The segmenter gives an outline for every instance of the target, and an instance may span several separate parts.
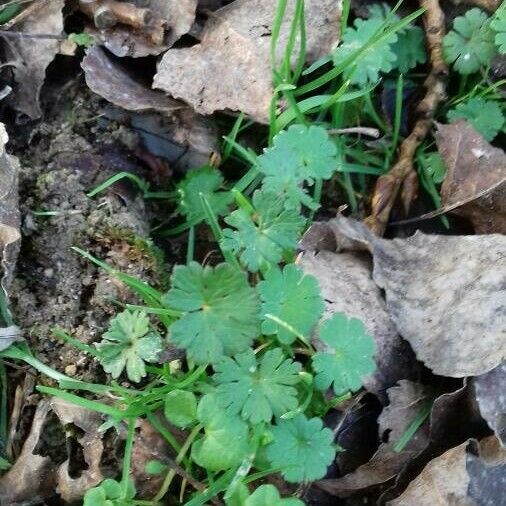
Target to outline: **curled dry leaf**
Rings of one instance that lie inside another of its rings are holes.
[[[98,430],[103,421],[99,414],[66,402],[60,399],[43,399],[39,403],[35,412],[29,434],[24,443],[21,452],[8,472],[0,478],[0,504],[10,505],[23,504],[36,498],[43,498],[53,496],[55,489],[63,500],[68,503],[81,499],[87,489],[99,483],[103,478],[100,468],[100,463],[103,451],[102,433]],[[82,448],[84,460],[87,466],[77,478],[72,477],[70,471],[71,463],[69,459],[58,466],[47,456],[38,455],[37,449],[51,412],[55,414],[63,426],[73,424],[84,433],[78,440]]]
[[[42,113],[39,103],[39,94],[45,79],[46,69],[59,51],[59,40],[53,39],[40,39],[35,42],[30,38],[9,38],[5,43],[9,57],[13,64],[13,71],[17,86],[13,95],[14,107],[19,111],[34,119],[39,118]],[[15,26],[17,30],[34,35],[41,34],[60,35],[63,30],[63,20],[62,11],[64,4],[64,0],[42,0],[38,9],[34,11],[20,23]]]
[[[6,145],[8,138],[4,125],[0,122],[0,281],[1,299],[8,300],[8,290],[12,277],[19,249],[20,235],[20,217],[18,207],[18,183],[19,163],[16,157],[7,154]],[[19,328],[12,326],[0,329],[0,351],[6,348],[14,341],[21,340]],[[3,310],[8,311],[7,306]]]
[[[488,373],[475,377],[472,381],[476,398],[479,408],[481,414],[488,424],[495,432],[497,436],[504,446],[506,446],[506,363],[503,363]]]
[[[501,363],[506,354],[506,330],[504,326],[503,309],[506,303],[504,284],[506,277],[506,237],[499,234],[476,236],[443,236],[418,233],[407,239],[384,240],[375,236],[362,224],[339,216],[332,221],[336,232],[369,248],[373,255],[373,277],[376,284],[385,291],[387,310],[395,324],[400,335],[410,343],[417,357],[437,374],[453,377],[461,377],[479,375],[489,371]]]
[[[329,251],[321,251],[317,254],[307,251],[299,259],[300,267],[308,274],[315,276],[318,281],[322,295],[325,301],[325,318],[336,312],[343,312],[350,317],[355,317],[363,321],[367,329],[375,339],[377,350],[375,357],[377,369],[373,375],[365,379],[364,386],[370,391],[384,398],[385,390],[395,384],[399,379],[415,377],[418,370],[415,359],[408,345],[400,339],[394,325],[389,316],[381,292],[372,279],[370,262],[365,258],[349,253],[336,254]],[[317,349],[325,347],[317,337],[313,337],[313,342]]]
[[[390,506],[473,506],[478,504],[494,506],[504,503],[504,473],[506,469],[506,451],[500,444],[494,435],[476,442],[475,440],[467,441],[447,451],[427,464],[418,476],[413,480],[399,497],[387,503]]]
[[[110,102],[127,110],[136,111],[155,111],[168,113],[178,109],[181,105],[161,92],[155,91],[138,82],[116,61],[103,49],[97,45],[89,49],[81,65],[85,73],[86,84],[94,92]]]
[[[369,462],[361,466],[353,472],[337,479],[322,480],[318,483],[319,487],[332,494],[341,497],[345,497],[351,494],[385,482],[396,476],[410,460],[417,456],[429,443],[429,423],[424,424],[409,441],[401,451],[395,451],[394,447],[411,423],[430,400],[431,395],[426,388],[421,385],[405,380],[401,380],[399,385],[391,388],[387,391],[390,403],[383,411],[378,419],[380,440],[388,439],[387,443],[382,443]]]
[[[197,4],[197,0],[150,0],[149,7],[155,18],[146,28],[135,30],[123,24],[119,24],[111,28],[100,30],[89,27],[88,31],[101,43],[114,54],[119,57],[127,56],[136,58],[152,55],[158,55],[171,46],[183,35],[189,31],[195,18]]]
[[[272,93],[270,51],[272,25],[277,3],[271,0],[238,0],[215,12],[206,25],[201,43],[189,48],[169,50],[162,58],[154,82],[154,87],[164,90],[174,97],[183,99],[199,113],[209,114],[217,110],[240,110],[261,122],[266,122]],[[306,6],[307,57],[310,62],[328,53],[337,41],[341,8],[340,2],[333,0],[307,0]],[[279,39],[279,47],[284,47],[289,33],[295,2],[289,2]]]
[[[436,139],[439,151],[447,167],[447,173],[441,188],[442,206],[452,206],[461,202],[465,203],[452,211],[469,219],[477,234],[498,233],[506,233],[506,155],[502,149],[493,147],[466,121],[459,121],[450,125],[438,125]]]
[[[422,472],[408,487],[400,497],[388,503],[391,506],[428,506],[473,505],[470,501],[466,503],[467,489],[470,480],[466,470],[466,448],[468,444],[467,442],[449,450],[426,465]]]

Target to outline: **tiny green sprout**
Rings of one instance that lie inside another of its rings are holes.
[[[286,420],[280,420],[271,430],[273,439],[266,449],[266,455],[272,466],[280,469],[285,480],[289,482],[308,482],[324,478],[328,467],[334,459],[336,451],[332,443],[334,438],[332,431],[323,427],[322,419],[316,418],[309,419],[300,414],[293,418]]]
[[[83,32],[81,33],[72,33],[68,35],[68,40],[74,43],[78,46],[88,48],[96,44],[96,40],[92,35],[88,33]]]
[[[282,498],[274,485],[266,484],[259,487],[248,497],[243,501],[243,506],[304,506],[304,503],[300,500],[296,498]]]
[[[448,112],[447,116],[449,121],[453,122],[462,119],[466,120],[489,142],[493,140],[502,129],[505,123],[505,116],[500,104],[495,101],[486,99],[479,97],[475,97],[463,102],[459,103],[456,107]]]
[[[135,311],[125,310],[111,320],[109,329],[103,336],[103,340],[96,345],[99,352],[99,359],[105,371],[111,374],[113,378],[118,378],[125,368],[129,379],[134,382],[138,382],[146,375],[145,362],[156,362],[163,347],[162,340],[158,333],[150,329],[150,323],[147,314],[141,311]]]
[[[478,71],[483,67],[489,64],[496,51],[494,40],[494,33],[490,26],[490,19],[484,12],[477,8],[474,8],[467,11],[464,16],[456,17],[453,23],[453,29],[444,37],[443,44],[443,52],[445,60],[449,63],[453,64],[454,68],[461,74],[470,74]]]

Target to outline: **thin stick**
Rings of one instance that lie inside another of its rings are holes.
[[[380,137],[380,132],[377,128],[363,127],[351,127],[349,128],[339,128],[331,129],[327,130],[329,135],[350,134],[356,134],[368,136],[376,139]]]

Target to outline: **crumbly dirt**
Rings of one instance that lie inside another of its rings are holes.
[[[18,151],[22,166],[20,185],[23,241],[14,284],[11,291],[12,307],[16,321],[25,332],[32,351],[43,361],[68,375],[87,381],[105,381],[104,374],[96,362],[73,347],[63,344],[51,334],[56,325],[86,344],[98,341],[118,307],[113,301],[136,302],[131,293],[121,284],[72,250],[71,246],[78,246],[122,271],[155,284],[160,282],[160,253],[148,240],[150,224],[145,202],[131,185],[121,182],[94,199],[87,198],[86,193],[108,177],[122,170],[132,170],[142,175],[142,168],[129,152],[133,134],[122,126],[109,123],[104,127],[97,123],[100,113],[100,101],[80,86],[61,112],[37,126],[30,134],[29,147]]]

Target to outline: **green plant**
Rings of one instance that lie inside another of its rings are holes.
[[[447,116],[449,121],[455,121],[459,119],[466,119],[479,132],[480,132],[487,141],[492,141],[504,126],[505,120],[505,116],[499,102],[478,97],[475,97],[460,103],[453,109],[448,112]]]
[[[145,362],[156,362],[162,349],[162,338],[155,332],[150,330],[150,323],[147,314],[141,311],[133,311],[125,310],[112,319],[109,329],[103,336],[103,340],[96,345],[98,352],[98,357],[105,371],[111,374],[113,378],[118,378],[125,368],[129,379],[137,383],[146,375]]]
[[[86,492],[83,503],[83,506],[127,506],[131,504],[136,494],[135,485],[130,480],[126,495],[124,492],[122,484],[112,479],[105,479],[96,487],[90,489]]]
[[[464,16],[456,17],[453,23],[453,28],[444,38],[443,44],[444,56],[447,62],[453,64],[454,68],[461,74],[470,74],[478,71],[482,67],[488,65],[496,51],[494,43],[494,33],[490,25],[490,18],[484,12],[477,8],[474,8],[467,11]]]
[[[503,3],[501,7],[498,9],[494,18],[491,22],[491,26],[495,33],[495,43],[498,48],[500,54],[506,54],[506,4]]]

